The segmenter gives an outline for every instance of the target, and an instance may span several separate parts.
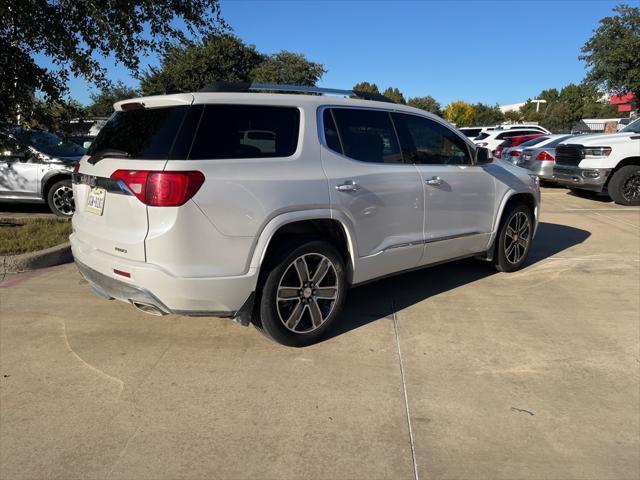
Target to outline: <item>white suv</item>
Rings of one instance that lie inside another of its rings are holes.
[[[74,175],[74,191],[77,208],[73,220],[72,249],[79,270],[99,295],[125,301],[148,313],[231,317],[243,325],[252,323],[275,341],[297,347],[314,342],[330,327],[342,308],[348,287],[387,275],[464,257],[476,256],[492,262],[501,271],[514,271],[523,265],[537,227],[540,196],[537,181],[520,168],[490,162],[486,149],[478,148],[442,119],[418,109],[392,103],[322,95],[341,91],[307,88],[309,94],[252,93],[254,89],[287,90],[278,86],[237,86],[238,91],[227,85],[216,91],[148,97],[119,102]]]

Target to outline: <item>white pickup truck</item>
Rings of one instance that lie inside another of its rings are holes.
[[[558,145],[556,149],[556,164],[553,171],[553,179],[560,184],[567,186],[578,193],[585,191],[598,192],[606,192],[617,203],[623,205],[640,205],[640,117],[616,134],[602,134],[573,137]]]

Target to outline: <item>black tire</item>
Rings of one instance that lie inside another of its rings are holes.
[[[502,217],[496,241],[493,262],[494,267],[499,271],[504,272],[510,272],[518,270],[524,265],[531,246],[534,225],[532,212],[525,204],[517,203],[508,207]],[[526,238],[526,246],[521,240]],[[525,218],[527,224],[517,222],[524,222]]]
[[[332,245],[324,241],[309,241],[274,260],[268,272],[259,295],[258,304],[252,321],[259,331],[275,341],[286,346],[301,347],[316,343],[331,326],[341,311],[346,297],[347,285],[344,262],[341,256]],[[304,282],[300,272],[305,270],[305,264],[308,282]],[[278,300],[279,291],[286,299]],[[324,295],[335,296],[335,298],[319,298]],[[322,273],[326,265],[326,273]],[[319,283],[314,281],[320,277]]]
[[[73,214],[75,210],[75,203],[73,197],[72,183],[70,178],[54,183],[49,189],[47,193],[47,202],[50,209],[57,216],[64,218],[70,218]]]
[[[635,206],[640,205],[640,165],[627,165],[614,172],[608,184],[608,193],[615,203],[627,206]]]

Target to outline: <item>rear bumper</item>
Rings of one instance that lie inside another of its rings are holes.
[[[551,161],[544,161],[532,160],[534,161],[525,162],[518,165],[528,170],[540,178],[546,180],[553,180],[553,171],[555,162]]]
[[[247,324],[251,311],[253,295],[257,281],[257,269],[251,269],[247,275],[231,277],[185,278],[173,276],[162,269],[147,263],[122,259],[97,250],[80,240],[73,234],[70,238],[72,252],[79,271],[98,295],[108,299],[115,299],[129,303],[138,307],[151,306],[148,313],[175,314],[190,316],[208,316],[236,318],[240,323]],[[114,269],[129,273],[129,278],[119,276],[114,273]]]
[[[584,169],[577,167],[562,165],[556,165],[553,170],[553,180],[562,185],[570,187],[599,192],[603,190],[607,180],[611,172],[611,169]]]

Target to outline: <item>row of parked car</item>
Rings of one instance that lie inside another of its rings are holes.
[[[623,205],[640,205],[640,119],[636,119],[615,134],[580,135],[560,134],[553,134],[540,125],[509,125],[485,127],[470,127],[459,129],[478,145],[489,149],[494,159],[508,162],[528,170],[542,181],[557,183],[568,187],[577,194],[582,195],[588,192],[597,193],[607,193],[617,203]]]

